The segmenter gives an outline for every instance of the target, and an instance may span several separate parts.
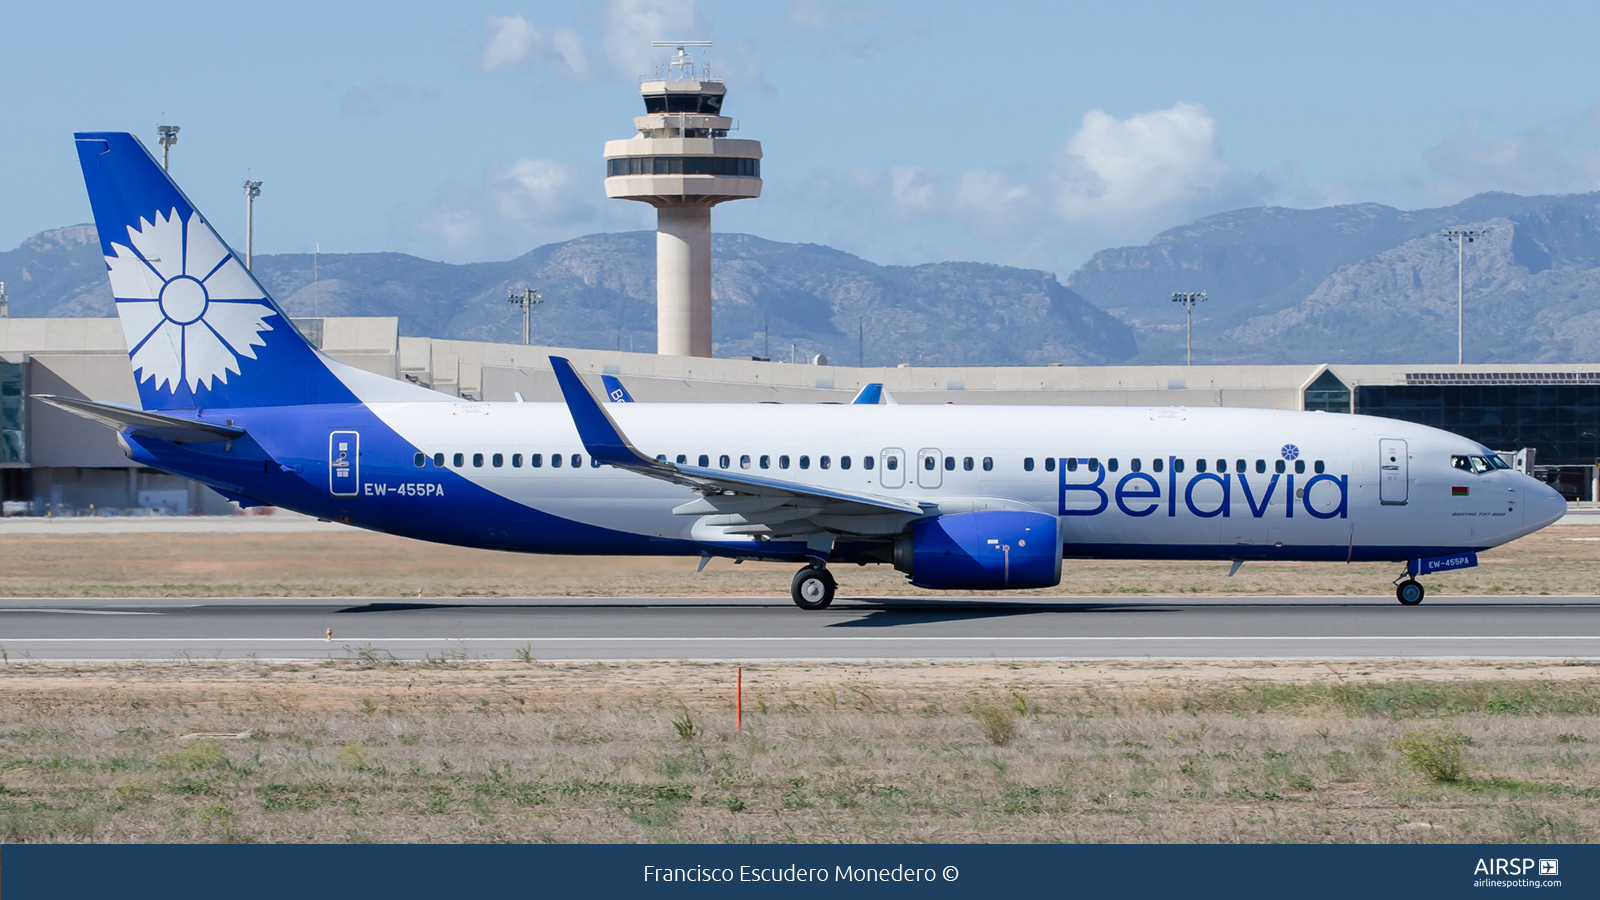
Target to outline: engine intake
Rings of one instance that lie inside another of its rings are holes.
[[[911,576],[912,583],[923,588],[993,590],[1051,587],[1061,582],[1062,548],[1057,517],[1036,512],[1005,510],[992,510],[941,516],[917,522],[895,541],[894,568]]]

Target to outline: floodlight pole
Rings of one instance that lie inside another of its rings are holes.
[[[1442,234],[1458,245],[1458,365],[1464,364],[1464,244],[1473,241],[1476,237],[1485,235],[1487,230],[1447,230]]]
[[[8,296],[5,291],[5,283],[0,281],[0,319],[8,319],[10,315],[9,303]]]
[[[537,288],[528,287],[520,291],[508,292],[508,302],[519,304],[522,308],[524,317],[523,344],[528,346],[531,342],[531,311],[544,302],[542,296]],[[620,329],[618,340],[620,350]]]
[[[1186,310],[1186,365],[1192,365],[1192,312],[1194,304],[1198,302],[1204,302],[1208,299],[1205,291],[1198,292],[1174,292],[1171,298],[1172,302],[1183,304]]]
[[[246,246],[247,250],[246,269],[253,271],[253,202],[260,195],[261,181],[253,181],[246,179],[243,182],[244,191],[247,201],[247,235]]]
[[[164,171],[168,171],[170,149],[177,142],[180,126],[158,125],[159,142],[163,149],[163,158],[162,163]]]

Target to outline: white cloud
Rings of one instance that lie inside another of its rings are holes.
[[[473,61],[480,72],[523,71],[537,68],[572,81],[605,80],[631,81],[640,75],[648,75],[663,52],[650,47],[652,40],[703,40],[711,30],[701,13],[697,0],[608,0],[600,8],[593,27],[585,27],[582,32],[571,27],[532,23],[520,13],[504,16],[489,14],[484,21],[485,43]]]
[[[346,92],[341,101],[340,117],[347,119],[355,118],[365,115],[380,115],[397,102],[427,102],[438,98],[439,90],[427,87],[417,88],[389,83],[381,79],[375,79],[364,86],[352,86]]]
[[[1495,190],[1526,194],[1585,192],[1600,189],[1600,103],[1574,116],[1499,137],[1485,136],[1490,123],[1486,116],[1471,114],[1464,116],[1463,127],[1424,153],[1428,199],[1450,204],[1478,192]]]
[[[502,17],[491,14],[485,17],[484,27],[489,36],[486,43],[474,62],[481,71],[490,72],[502,69],[521,70],[538,63],[564,78],[572,80],[588,80],[592,74],[588,52],[581,37],[573,29],[531,24],[520,14]]]
[[[477,186],[452,183],[441,186],[428,208],[419,214],[401,210],[394,215],[390,228],[397,242],[425,256],[459,263],[512,258],[541,245],[600,231],[649,228],[649,209],[641,204],[609,201],[603,196],[603,172],[594,163],[525,157],[508,166],[490,165]]]
[[[850,0],[835,3],[828,0],[790,0],[786,3],[784,17],[786,26],[793,32],[820,40],[833,41],[842,39],[850,32],[869,27],[890,14],[894,9],[888,4]]]
[[[847,248],[904,262],[907,250],[940,258],[988,259],[1007,263],[1058,267],[1110,244],[1147,240],[1154,232],[1205,214],[1265,200],[1280,193],[1279,178],[1243,176],[1221,157],[1218,122],[1199,104],[1183,103],[1121,119],[1098,109],[1087,113],[1056,154],[1010,170],[972,169],[951,178],[915,165],[890,165],[880,170],[858,169],[815,177],[805,190],[804,202],[814,205],[813,228]]]
[[[650,48],[651,41],[674,40],[705,40],[709,35],[709,25],[702,17],[697,0],[608,0],[603,9],[603,47],[615,78],[627,80],[652,73],[653,65],[665,51]]]

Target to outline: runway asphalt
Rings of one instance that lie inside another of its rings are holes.
[[[1402,607],[1391,597],[1106,598],[1094,597],[838,599],[829,610],[805,613],[781,598],[292,599],[115,600],[0,600],[0,647],[8,659],[345,659],[367,652],[401,658],[514,659],[521,648],[534,659],[1061,659],[1091,660],[1254,659],[1600,659],[1600,597],[1429,597],[1421,607]]]

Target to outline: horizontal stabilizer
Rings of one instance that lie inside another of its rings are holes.
[[[32,398],[92,420],[118,431],[126,431],[132,435],[182,443],[200,443],[230,441],[246,435],[245,429],[221,424],[193,420],[172,415],[148,411],[118,403],[87,400],[35,393]]]

